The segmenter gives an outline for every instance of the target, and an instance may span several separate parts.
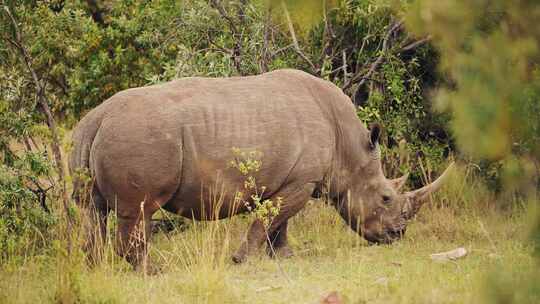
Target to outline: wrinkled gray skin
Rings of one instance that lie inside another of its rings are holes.
[[[348,97],[333,84],[297,70],[279,70],[256,76],[224,78],[186,78],[158,85],[121,91],[88,113],[79,123],[73,133],[74,148],[70,160],[70,170],[88,169],[93,180],[91,199],[82,195],[82,180],[75,180],[74,197],[88,210],[97,212],[97,218],[88,213],[90,235],[87,245],[94,259],[99,257],[99,245],[103,240],[108,211],[115,210],[118,216],[117,251],[136,267],[141,265],[147,248],[146,239],[150,234],[149,218],[160,208],[197,220],[211,220],[245,212],[245,206],[233,206],[235,190],[243,189],[243,178],[237,169],[227,167],[227,163],[234,158],[230,148],[235,147],[249,151],[255,150],[263,153],[261,170],[255,174],[257,184],[266,186],[264,198],[282,197],[284,202],[278,215],[272,222],[268,230],[276,254],[287,256],[293,254],[287,245],[287,224],[289,219],[301,210],[313,195],[325,192],[348,225],[372,243],[391,243],[404,233],[407,221],[413,216],[426,196],[440,186],[441,180],[416,191],[399,195],[398,190],[407,177],[390,181],[383,176],[377,143],[380,130],[376,125],[369,132],[358,119],[353,105]],[[248,255],[267,241],[262,223],[256,219],[251,225],[244,241],[232,259],[237,262],[243,262]]]

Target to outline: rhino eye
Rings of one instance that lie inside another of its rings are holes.
[[[390,204],[391,200],[390,196],[384,195],[382,197],[384,203],[386,204]]]

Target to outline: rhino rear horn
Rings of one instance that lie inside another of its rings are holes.
[[[395,190],[398,191],[404,186],[408,179],[409,173],[407,173],[401,177],[389,180],[390,183]]]
[[[412,205],[412,211],[413,209],[415,214],[423,204],[426,198],[431,194],[439,190],[444,183],[448,178],[454,166],[454,162],[452,162],[442,174],[433,182],[419,189],[405,193],[405,195],[410,201]],[[409,215],[412,216],[413,214]]]

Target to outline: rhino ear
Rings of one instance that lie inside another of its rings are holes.
[[[376,146],[379,140],[380,135],[381,131],[381,126],[377,123],[374,123],[370,124],[370,145],[373,149]]]

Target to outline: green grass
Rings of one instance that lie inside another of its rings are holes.
[[[151,252],[152,259],[163,269],[160,275],[148,276],[133,272],[128,265],[114,254],[112,246],[108,245],[105,261],[95,269],[87,269],[82,254],[65,255],[61,242],[56,241],[39,255],[31,255],[9,261],[0,266],[0,303],[317,303],[330,292],[337,291],[345,303],[466,303],[491,302],[490,294],[501,295],[520,304],[540,300],[540,292],[536,286],[540,276],[531,281],[530,270],[538,267],[526,238],[528,230],[525,209],[521,207],[503,211],[493,207],[493,196],[479,185],[473,184],[465,178],[456,178],[433,202],[424,207],[415,221],[409,225],[406,237],[401,241],[389,246],[370,246],[347,227],[331,207],[319,202],[311,202],[289,225],[290,243],[296,255],[289,259],[269,259],[263,250],[241,265],[234,264],[230,259],[246,230],[250,218],[237,217],[219,222],[188,222],[187,227],[167,234],[159,233],[153,236]],[[429,254],[464,246],[470,252],[464,259],[445,263],[431,261]],[[526,287],[524,292],[514,288],[520,284]]]
[[[331,208],[320,203],[311,203],[290,225],[290,242],[296,253],[296,257],[278,261],[268,258],[262,251],[243,265],[235,265],[229,259],[247,225],[247,219],[238,218],[214,223],[191,223],[185,231],[154,235],[152,257],[164,269],[160,275],[149,277],[131,271],[127,265],[110,251],[104,264],[90,271],[76,257],[70,266],[61,262],[63,257],[47,255],[29,258],[23,265],[5,265],[0,274],[0,303],[15,303],[69,302],[76,299],[84,303],[316,303],[324,295],[336,290],[347,303],[453,303],[476,302],[482,295],[482,283],[489,270],[506,269],[518,276],[535,265],[529,250],[522,241],[525,228],[522,213],[516,212],[511,216],[490,212],[457,214],[450,208],[427,208],[409,228],[406,239],[391,246],[371,246],[349,231]],[[430,260],[429,254],[455,248],[462,245],[469,250],[469,256],[455,262],[441,263]]]

